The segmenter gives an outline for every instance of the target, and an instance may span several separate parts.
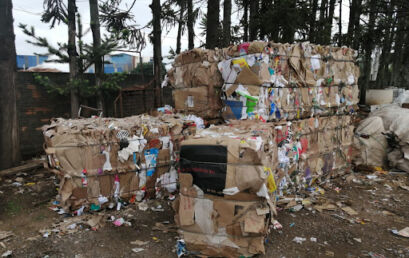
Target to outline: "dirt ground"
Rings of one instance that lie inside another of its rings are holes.
[[[409,226],[409,191],[403,188],[409,185],[408,175],[403,173],[377,173],[375,179],[368,179],[368,173],[361,172],[337,178],[322,187],[326,193],[314,196],[312,205],[305,204],[303,209],[296,211],[285,209],[286,204],[282,204],[277,219],[283,226],[282,230],[272,229],[266,241],[266,254],[258,257],[409,257],[409,239],[393,234],[392,229],[399,230]],[[176,257],[175,248],[177,234],[172,226],[174,213],[170,207],[171,202],[163,199],[161,203],[165,210],[157,212],[151,210],[141,211],[134,203],[119,211],[102,211],[104,221],[111,216],[124,218],[130,225],[115,226],[109,220],[103,226],[95,231],[84,223],[71,223],[76,227],[71,230],[57,232],[58,227],[52,227],[64,220],[73,220],[50,209],[57,193],[55,176],[42,169],[6,178],[0,178],[0,231],[11,231],[14,235],[0,240],[0,255],[11,250],[14,257]],[[318,211],[313,205],[326,204],[333,204],[332,210]],[[350,207],[359,214],[350,216],[339,207]],[[306,238],[302,243],[293,242],[294,237]],[[130,244],[137,239],[147,243],[140,245]],[[150,201],[148,206],[157,205],[157,201]],[[144,248],[136,254],[133,248]]]

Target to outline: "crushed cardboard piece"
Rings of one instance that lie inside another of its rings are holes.
[[[326,203],[322,205],[316,205],[312,206],[318,211],[321,212],[325,210],[331,211],[335,211],[337,207],[333,204],[329,203]]]
[[[11,231],[0,231],[0,241],[1,241],[10,237],[14,235]]]
[[[358,212],[357,212],[350,207],[348,206],[340,208],[348,214],[348,215],[353,216],[358,215]]]

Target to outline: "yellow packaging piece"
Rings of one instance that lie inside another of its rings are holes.
[[[249,68],[248,64],[244,58],[239,58],[237,59],[233,59],[232,62],[233,65],[237,65],[235,64],[239,65],[240,68],[246,67]]]
[[[270,193],[275,192],[277,188],[273,174],[270,168],[264,167],[264,171],[268,171],[267,183],[267,187]]]

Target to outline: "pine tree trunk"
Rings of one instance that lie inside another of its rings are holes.
[[[98,6],[98,0],[89,0],[90,8],[90,26],[92,31],[93,43],[93,49],[95,61],[94,60],[95,72],[95,80],[97,91],[97,107],[102,110],[103,115],[105,115],[104,100],[101,86],[103,78],[104,72],[103,63],[102,61],[103,57],[100,53],[101,42],[100,27],[99,15]]]
[[[264,41],[269,31],[267,30],[266,21],[267,16],[266,12],[271,8],[273,1],[271,0],[261,0],[260,16],[259,19],[264,22],[259,22],[260,28],[260,39]]]
[[[397,25],[396,36],[394,44],[394,54],[392,70],[392,82],[393,86],[398,87],[402,87],[401,83],[402,81],[402,76],[401,72],[402,68],[402,63],[404,62],[403,57],[404,50],[405,34],[405,23],[409,20],[406,18],[405,20],[405,14],[403,11],[404,5],[405,4],[401,3],[397,6],[399,6],[397,10]]]
[[[193,19],[194,21],[193,12],[193,0],[187,0],[188,16],[187,22],[188,34],[188,49],[193,49],[194,47],[194,24]]]
[[[355,16],[357,12],[357,2],[360,0],[352,0],[352,2],[350,6],[349,18],[347,35],[346,42],[347,45],[351,47],[352,46],[354,31],[354,24]]]
[[[258,29],[259,25],[258,24],[259,0],[251,0],[250,3],[250,13],[249,32],[249,40],[252,41],[256,40],[257,39]]]
[[[181,51],[181,41],[183,26],[184,22],[183,19],[185,6],[185,2],[182,0],[180,6],[180,11],[178,25],[177,39],[176,54],[179,54]]]
[[[1,84],[0,89],[0,169],[5,169],[17,164],[20,159],[19,132],[16,98],[16,88],[15,84],[16,70],[16,53],[14,40],[15,40],[13,25],[12,4],[12,0],[0,0],[0,80]]]
[[[402,65],[402,69],[401,74],[402,74],[401,83],[399,86],[400,87],[406,88],[408,91],[409,87],[409,40],[409,18],[407,15],[406,17],[406,22],[407,26],[406,29],[404,42],[405,42],[403,49],[402,59],[403,61]]]
[[[193,26],[193,18],[194,20],[193,13],[193,0],[187,0],[187,26],[188,42],[189,40],[188,47],[189,49],[193,49],[195,46],[194,40],[195,36],[195,32]]]
[[[312,7],[311,9],[310,20],[309,37],[309,41],[313,43],[316,41],[315,33],[316,27],[316,15],[318,7],[318,0],[313,0],[312,3]]]
[[[78,75],[78,67],[76,45],[76,19],[75,15],[76,11],[76,0],[68,0],[68,47],[69,63],[70,75],[69,77],[71,82],[77,79]],[[71,118],[78,118],[79,102],[79,88],[71,88],[70,92],[71,102]]]
[[[161,65],[162,61],[161,46],[161,26],[160,21],[161,9],[160,0],[152,0],[150,7],[152,11],[153,19],[153,45],[154,51],[153,49],[154,54],[153,58],[154,64],[154,81],[155,97],[154,102],[156,108],[162,106],[161,80]]]
[[[208,49],[212,49],[218,46],[219,36],[218,30],[219,26],[219,0],[208,0],[207,13],[206,35],[206,48]]]
[[[366,91],[369,87],[370,80],[371,64],[371,56],[373,48],[373,39],[374,41],[373,35],[375,24],[376,12],[375,14],[376,5],[376,1],[378,0],[370,0],[369,5],[369,12],[368,31],[366,37],[364,46],[365,50],[364,65],[364,80],[361,84],[360,93],[361,91],[361,96],[360,103],[363,104],[365,103],[366,93]]]
[[[392,0],[389,4],[387,10],[386,17],[387,25],[386,25],[382,47],[382,51],[380,59],[380,65],[378,70],[377,83],[377,88],[382,88],[388,85],[389,81],[387,78],[388,69],[389,65],[391,48],[392,46],[392,42],[395,26],[395,19],[392,18],[394,12],[395,2],[396,1]]]
[[[275,42],[279,42],[279,38],[280,26],[281,25],[280,22],[273,22],[272,27],[272,29],[270,35],[270,39],[271,39]],[[274,0],[273,3],[273,7],[275,11],[275,13],[278,13],[278,10],[281,10],[282,3],[280,6],[280,0]]]
[[[339,0],[339,11],[338,28],[338,46],[341,47],[343,42],[341,41],[343,41],[342,32],[342,0]]]
[[[294,22],[290,22],[292,23],[286,23],[281,26],[283,26],[282,41],[285,43],[293,43],[294,41],[295,29],[296,23]],[[286,9],[290,12],[296,12],[296,0],[290,0],[285,3]]]
[[[242,21],[243,19],[243,31],[244,29],[243,40],[244,42],[248,42],[249,40],[249,36],[248,32],[249,26],[248,21],[248,17],[249,1],[251,0],[243,0],[243,10],[244,8],[243,16]]]
[[[325,38],[323,42],[325,45],[329,45],[331,43],[331,39],[332,25],[334,13],[335,8],[335,4],[336,0],[330,0],[329,7],[328,17],[326,22],[325,25]]]
[[[323,35],[325,30],[326,16],[325,18],[326,9],[327,11],[328,0],[321,0],[319,16],[319,20],[318,22],[316,38],[315,39],[316,43],[323,43],[325,36]]]
[[[359,47],[362,40],[361,39],[360,23],[360,19],[362,12],[362,0],[357,0],[356,12],[354,16],[354,26],[352,46],[353,49],[359,50]]]
[[[226,47],[230,45],[231,41],[231,18],[232,4],[231,0],[224,0],[223,15],[223,45]]]

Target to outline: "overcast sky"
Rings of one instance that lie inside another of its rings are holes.
[[[67,42],[67,26],[63,24],[58,25],[54,28],[50,30],[49,25],[41,22],[41,14],[43,10],[43,0],[13,0],[14,30],[16,37],[16,48],[17,54],[28,55],[35,53],[45,53],[44,49],[39,48],[25,42],[28,38],[18,27],[19,23],[27,24],[35,27],[37,35],[46,37],[55,47],[57,42]],[[151,9],[148,7],[152,0],[137,0],[132,10],[137,24],[143,26],[151,20],[152,16]],[[167,34],[163,30],[162,37],[162,54],[167,55],[171,47],[175,49],[176,45],[177,27],[175,27]],[[84,28],[84,32],[89,26],[89,0],[77,0],[78,9],[81,15]],[[343,21],[343,32],[346,32],[349,13],[349,5],[348,1],[343,1],[342,17]],[[195,46],[200,45],[205,40],[200,36],[199,21],[195,26],[195,33],[197,37],[195,39]],[[143,50],[142,55],[152,57],[153,53],[152,45],[148,43],[146,48]],[[240,15],[233,6],[232,25],[236,25],[239,21]],[[187,49],[188,40],[187,39],[187,32],[182,38],[182,50]],[[85,36],[85,41],[92,42],[92,36],[90,32]],[[124,5],[130,5],[133,0],[123,0]],[[200,8],[202,12],[206,12],[206,4],[204,3]],[[334,15],[338,16],[338,4]],[[151,30],[146,29],[146,36]],[[332,29],[337,31],[337,26]]]
[[[29,44],[25,41],[30,38],[24,34],[18,26],[19,22],[30,26],[34,26],[37,35],[46,37],[55,47],[58,42],[67,42],[67,26],[64,24],[56,25],[54,29],[50,29],[49,24],[41,23],[41,13],[43,10],[43,0],[13,0],[14,30],[16,37],[16,42],[15,40],[17,54],[28,55],[35,53],[45,53],[44,49]],[[152,17],[151,9],[148,7],[152,0],[137,0],[132,10],[137,24],[142,26],[148,23]],[[176,44],[177,28],[173,28],[167,35],[164,30],[162,34],[162,54],[167,55],[171,47],[175,50]],[[89,26],[90,15],[89,14],[89,0],[77,0],[77,6],[82,19],[83,27],[84,25],[84,32]],[[147,46],[142,53],[143,56],[153,56],[153,49],[151,44],[147,44]],[[182,50],[187,49],[188,43],[186,32],[182,39]],[[92,35],[90,31],[85,37],[85,41],[90,42],[92,41]],[[125,4],[130,5],[133,0],[122,0]],[[197,47],[200,43],[199,36],[195,40],[195,44]],[[146,35],[150,32],[150,29],[145,29]],[[198,27],[194,30],[198,32]]]

